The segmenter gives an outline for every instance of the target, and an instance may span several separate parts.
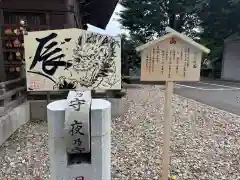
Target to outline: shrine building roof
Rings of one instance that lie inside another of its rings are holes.
[[[84,9],[87,15],[86,19],[87,23],[102,29],[105,29],[111,17],[118,2],[118,0],[86,0],[86,6]]]

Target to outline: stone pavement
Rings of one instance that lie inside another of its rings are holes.
[[[190,82],[181,82],[176,84],[176,88],[174,92],[175,93],[181,96],[189,98],[209,105],[235,114],[240,115],[240,83],[224,81],[215,81],[211,80],[213,81]]]

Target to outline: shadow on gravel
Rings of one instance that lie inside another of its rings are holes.
[[[121,86],[125,89],[139,89],[142,87],[140,85],[136,84],[124,84]]]
[[[122,81],[128,85],[165,85],[165,81],[160,81],[162,82],[156,81],[141,81],[140,78],[139,78],[123,77],[123,80]],[[124,85],[125,87],[125,84]]]

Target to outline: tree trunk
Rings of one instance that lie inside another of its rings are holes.
[[[169,19],[169,27],[173,29],[177,28],[176,27],[176,14],[174,8],[175,3],[174,0],[170,0],[169,3],[169,7],[168,5],[169,9],[168,11]]]
[[[176,27],[176,14],[172,12],[171,13],[169,16],[169,26],[173,29],[177,28]]]

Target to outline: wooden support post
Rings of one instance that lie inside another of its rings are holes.
[[[170,159],[169,153],[170,145],[171,126],[172,124],[172,96],[173,92],[174,82],[166,82],[165,96],[164,113],[164,130],[163,149],[163,169],[162,174],[163,172],[162,180],[168,180],[168,174]]]
[[[48,27],[47,27],[49,31],[51,28],[51,23],[50,12],[46,12],[48,13],[45,13],[46,21],[46,23]],[[52,16],[52,13],[51,14]]]
[[[49,103],[50,105],[51,97],[49,90],[46,95],[47,95],[46,103],[46,107],[48,106]],[[45,113],[47,114],[47,108],[46,108]]]
[[[51,99],[50,96],[50,92],[47,92],[47,104],[49,104]]]
[[[75,24],[74,19],[74,12],[73,14],[74,10],[74,7],[73,0],[65,0],[65,2],[66,8],[68,12],[66,12],[66,25],[67,27],[65,28],[72,28],[76,27],[73,25]]]
[[[4,62],[3,47],[3,41],[1,38],[0,43],[0,75],[1,73],[0,78],[0,82],[3,82],[7,80],[5,68]],[[3,36],[5,30],[3,25],[4,23],[3,11],[1,8],[0,13],[0,22],[2,26],[0,28],[1,35]]]

